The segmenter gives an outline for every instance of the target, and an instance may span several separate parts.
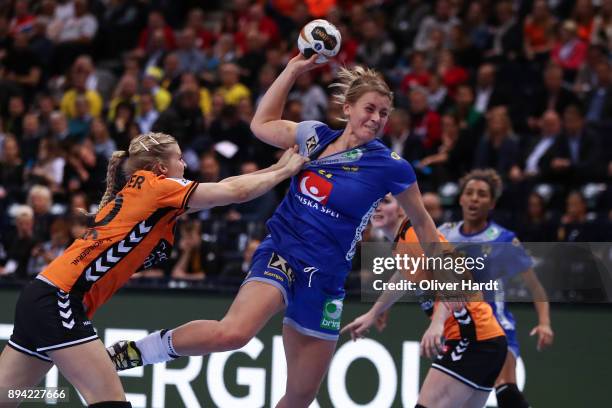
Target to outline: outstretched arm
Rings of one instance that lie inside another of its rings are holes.
[[[281,120],[283,110],[288,94],[294,83],[296,78],[302,73],[307,71],[315,67],[316,54],[309,59],[305,59],[300,53],[290,60],[286,67],[271,85],[262,98],[258,106],[251,123],[251,129],[257,138],[268,144],[282,148],[287,148],[296,144],[296,133],[297,123],[292,121],[285,120]]]
[[[227,182],[213,183],[205,183],[199,184],[189,200],[189,207],[193,209],[204,209],[236,203],[246,202],[262,195],[271,189],[283,180],[296,174],[308,160],[296,153],[296,148],[292,148],[287,163],[274,170],[257,174],[249,174],[238,176]]]
[[[551,327],[550,312],[548,298],[545,290],[541,284],[537,276],[531,267],[522,273],[522,277],[526,285],[531,293],[534,300],[534,305],[538,318],[538,325],[531,330],[530,336],[537,335],[538,337],[537,348],[538,351],[552,344],[554,337],[554,333]]]

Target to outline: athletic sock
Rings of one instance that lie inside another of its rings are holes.
[[[516,384],[512,383],[507,383],[496,387],[496,396],[499,408],[529,408],[530,406],[524,396],[518,388]]]
[[[172,330],[165,329],[153,333],[137,341],[136,340],[136,345],[141,352],[143,363],[145,365],[169,361],[179,357],[179,355],[174,348],[172,342]]]

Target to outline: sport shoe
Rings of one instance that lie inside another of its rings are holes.
[[[114,364],[117,371],[121,371],[144,365],[143,364],[141,353],[134,341],[121,340],[106,348],[109,356]]]

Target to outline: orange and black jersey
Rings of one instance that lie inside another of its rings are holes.
[[[485,340],[501,336],[505,333],[497,321],[489,304],[485,302],[467,302],[465,307],[455,313],[445,321],[444,330],[444,338],[451,340],[456,340],[468,338],[478,340]],[[419,242],[413,227],[408,219],[405,219],[400,226],[398,233],[394,240],[396,244],[406,243],[407,244],[416,244]],[[436,302],[424,302],[421,306],[426,313],[431,316],[436,307],[444,307],[438,301]],[[441,242],[448,242],[442,234],[438,232],[438,236]],[[408,250],[413,251],[408,245]],[[416,252],[422,253],[420,249]]]
[[[134,173],[124,187],[117,194],[114,200],[105,205],[95,217],[95,221],[84,237],[78,239],[59,257],[54,260],[41,274],[45,278],[63,291],[72,293],[82,297],[89,317],[93,315],[97,308],[104,303],[141,267],[148,267],[167,258],[174,242],[174,231],[177,217],[186,211],[189,198],[197,186],[197,182],[160,176],[148,171],[141,170]]]

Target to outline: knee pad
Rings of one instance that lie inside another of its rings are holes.
[[[102,401],[104,402],[93,403],[95,404],[88,405],[88,408],[132,408],[131,402],[127,401]]]
[[[529,408],[530,406],[524,396],[518,388],[516,384],[512,383],[507,383],[496,387],[496,397],[498,404],[498,408]]]

